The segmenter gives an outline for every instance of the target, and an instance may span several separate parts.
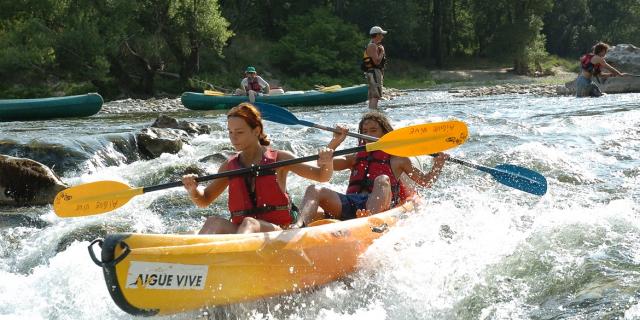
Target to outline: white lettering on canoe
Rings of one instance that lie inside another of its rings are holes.
[[[162,263],[144,262],[132,261],[129,268],[127,276],[126,288],[155,289],[182,290],[203,290],[205,286],[208,269],[208,265],[190,265],[184,264]]]

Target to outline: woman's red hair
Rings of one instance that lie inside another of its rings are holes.
[[[266,134],[265,135],[260,111],[253,105],[249,103],[244,102],[236,106],[229,110],[227,114],[227,118],[234,117],[242,118],[250,127],[251,129],[260,128],[259,141],[261,145],[267,146],[271,143]]]

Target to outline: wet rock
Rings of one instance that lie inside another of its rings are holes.
[[[41,229],[49,225],[49,223],[37,217],[29,215],[22,214],[4,213],[0,213],[0,228],[26,227],[31,227]],[[0,211],[2,211],[1,207]]]
[[[0,155],[0,204],[6,205],[23,206],[51,204],[57,193],[62,190],[68,187],[51,169],[44,165],[31,159],[10,157],[11,156]]]
[[[627,73],[636,74],[640,74],[640,48],[637,47],[631,44],[618,44],[618,45],[611,47],[607,53],[606,58],[607,62],[622,72]]]
[[[599,85],[602,91],[606,93],[621,93],[640,92],[640,77],[611,77],[606,79],[602,79]]]
[[[182,175],[193,174],[200,176],[207,175],[207,172],[203,169],[194,165],[191,165],[184,169]],[[181,175],[180,178],[182,177]]]
[[[53,170],[60,175],[70,171],[76,171],[80,169],[83,163],[91,159],[91,154],[87,153],[85,149],[76,148],[57,143],[49,143],[37,141],[31,141],[27,143],[22,143],[10,140],[0,140],[0,154],[9,155],[22,158],[28,158],[43,164]]]
[[[221,163],[227,160],[227,158],[233,153],[230,153],[227,155],[220,153],[216,153],[199,159],[199,162],[219,163]]]
[[[151,159],[159,157],[163,153],[177,154],[181,150],[184,143],[188,141],[189,137],[185,131],[176,129],[164,128],[155,128],[146,128],[137,133],[136,136],[138,146],[140,154],[147,159]]]
[[[204,124],[199,124],[181,120],[180,122],[176,119],[169,116],[164,115],[160,115],[150,127],[163,128],[169,128],[183,130],[188,133],[196,135],[205,134],[209,134],[211,131],[211,126]]]

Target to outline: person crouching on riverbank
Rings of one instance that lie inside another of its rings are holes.
[[[301,163],[222,178],[215,179],[204,188],[198,188],[197,176],[192,174],[183,176],[182,181],[192,200],[199,207],[207,207],[228,188],[228,208],[231,216],[229,220],[215,215],[208,217],[199,234],[220,234],[266,232],[285,229],[297,219],[297,211],[286,191],[287,176],[290,171],[301,177],[321,182],[328,182],[333,174],[332,149],[321,148],[318,153],[317,165]],[[264,165],[296,158],[291,152],[271,149],[269,140],[264,131],[260,112],[250,103],[242,103],[227,112],[228,138],[238,153],[221,164],[217,173],[255,166]]]
[[[580,57],[581,71],[576,81],[576,97],[598,97],[603,95],[600,89],[593,80],[594,76],[599,81],[598,77],[607,78],[611,76],[623,76],[627,74],[620,72],[606,62],[605,57],[609,49],[609,45],[600,41],[593,48],[592,53],[588,53]],[[610,73],[602,73],[602,67],[610,71]]]

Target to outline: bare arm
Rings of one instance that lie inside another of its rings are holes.
[[[263,90],[264,93],[267,94],[270,92],[270,86],[263,78],[258,76],[258,81],[261,86],[262,86]]]
[[[333,173],[333,162],[332,160],[333,150],[328,148],[321,148],[318,153],[319,157],[317,161],[317,165],[312,165],[308,163],[302,163],[290,165],[285,167],[286,170],[289,170],[295,173],[301,177],[321,182],[325,182],[329,181]],[[282,161],[296,158],[293,154],[287,151],[278,151],[278,161]]]
[[[407,158],[396,158],[400,163],[400,168],[402,172],[399,173],[398,176],[403,172],[419,185],[425,187],[430,188],[437,180],[443,167],[448,155],[443,153],[439,153],[434,159],[432,167],[429,173],[425,174],[419,169],[413,166],[412,162]]]
[[[598,63],[602,64],[602,66],[608,70],[615,76],[623,76],[624,74],[619,71],[615,68],[609,64],[607,63],[605,59],[599,56],[594,56],[592,59],[593,63]]]
[[[374,64],[379,65],[384,55],[384,51],[383,47],[379,47],[375,44],[373,43],[369,43],[366,50],[368,56],[372,59]]]
[[[335,131],[332,139],[326,147],[336,151],[337,149],[342,143],[345,139],[347,135],[348,130],[345,126],[337,125],[336,128],[341,131],[337,133]],[[333,170],[342,170],[349,169],[353,166],[354,160],[354,155],[349,155],[347,156],[339,156],[333,158]]]
[[[228,186],[228,178],[222,178],[216,179],[203,188],[199,188],[198,184],[195,180],[197,176],[193,174],[183,176],[182,181],[193,202],[197,206],[202,208],[206,207],[214,201]],[[227,171],[228,163],[225,161],[218,170],[218,174]]]

